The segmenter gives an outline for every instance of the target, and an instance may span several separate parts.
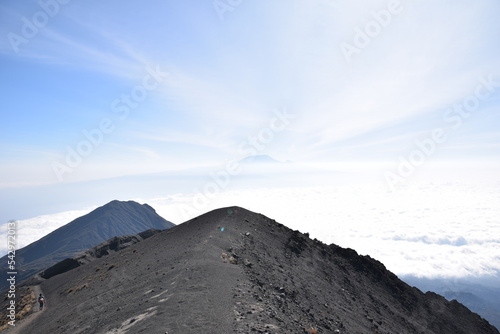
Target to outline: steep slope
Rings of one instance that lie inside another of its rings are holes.
[[[97,259],[115,252],[119,251],[144,240],[156,234],[161,232],[161,230],[154,229],[150,229],[135,235],[127,235],[114,237],[72,258],[67,258],[44,270],[38,276],[43,279],[47,279],[91,262]]]
[[[366,256],[359,256],[355,251],[332,245],[328,246],[289,229],[264,216],[236,207],[213,211],[156,235],[120,251],[44,281],[41,285],[50,307],[34,320],[25,333],[158,333],[403,333],[469,334],[473,333],[498,334],[498,330],[457,302],[449,302],[442,297],[431,293],[425,294],[401,281],[380,263]]]
[[[471,310],[479,314],[487,320],[498,329],[500,329],[500,283],[498,279],[493,276],[492,278],[476,277],[469,279],[444,278],[438,279],[420,278],[409,276],[401,278],[406,282],[417,287],[423,291],[432,291],[444,296],[446,299],[451,300],[455,299],[466,306]]]
[[[97,259],[124,249],[144,240],[162,231],[163,230],[150,229],[137,234],[114,237],[72,258],[68,258],[61,261],[39,273],[25,280],[19,288],[16,288],[16,294],[23,297],[17,299],[16,310],[16,320],[19,321],[31,313],[35,317],[29,317],[28,322],[23,321],[20,326],[16,326],[16,333],[23,333],[24,328],[40,314],[36,313],[36,296],[41,293],[39,285],[46,279],[64,273],[91,262]],[[9,323],[12,319],[9,317],[0,318],[0,331],[10,327]],[[10,298],[4,298],[0,303],[0,309],[7,310],[10,305]],[[30,311],[35,310],[35,313]]]
[[[19,271],[18,281],[25,279],[46,268],[66,258],[72,257],[79,253],[116,236],[135,234],[148,229],[165,229],[175,226],[158,215],[153,208],[146,204],[142,205],[132,201],[113,201],[96,209],[88,214],[78,218],[56,230],[37,241],[21,249],[16,251],[16,265]],[[7,287],[6,281],[2,280],[0,284],[1,291]],[[0,259],[2,265],[7,264],[6,256]]]

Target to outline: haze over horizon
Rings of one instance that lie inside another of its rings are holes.
[[[322,239],[369,254],[384,262],[392,270],[433,276],[498,276],[500,243],[500,128],[500,46],[498,42],[500,2],[492,0],[469,3],[447,0],[439,2],[316,0],[273,1],[206,1],[193,4],[153,0],[140,3],[44,0],[37,2],[6,1],[0,4],[0,58],[2,102],[0,129],[0,177],[1,223],[19,218],[25,244],[113,199],[133,199],[153,205],[164,218],[178,223],[216,207],[235,204],[256,211]],[[281,162],[289,161],[289,173],[279,173],[277,167],[240,171],[241,160],[254,155],[267,155]]]

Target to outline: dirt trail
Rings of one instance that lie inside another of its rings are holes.
[[[28,327],[32,321],[34,321],[37,317],[42,314],[40,313],[47,310],[47,304],[44,305],[43,311],[39,310],[38,296],[43,293],[40,286],[38,285],[36,286],[32,286],[35,297],[35,301],[31,313],[24,319],[16,322],[16,326],[10,328],[4,333],[13,334],[22,334],[24,329]]]

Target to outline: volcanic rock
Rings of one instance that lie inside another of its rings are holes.
[[[88,214],[78,218],[54,231],[37,241],[16,251],[16,267],[18,271],[17,280],[19,282],[51,266],[64,259],[72,257],[113,237],[127,235],[133,235],[149,229],[167,229],[175,225],[156,214],[153,208],[146,204],[142,205],[132,201],[123,202],[116,200],[94,210]],[[0,290],[7,288],[7,281],[3,278],[0,282]],[[5,256],[0,259],[2,266],[7,266],[7,257]]]
[[[22,333],[96,333],[100,334],[135,333],[281,333],[285,334],[322,333],[354,333],[499,334],[487,321],[455,301],[449,301],[438,295],[421,291],[404,283],[377,261],[367,256],[360,256],[353,250],[324,244],[297,231],[293,231],[269,218],[238,207],[230,207],[213,211],[155,235],[141,242],[46,280],[40,286],[47,299],[47,307]]]

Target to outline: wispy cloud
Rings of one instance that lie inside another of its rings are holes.
[[[144,68],[147,64],[141,63],[142,60],[134,59],[123,47],[110,50],[110,46],[115,44],[112,40],[106,39],[102,39],[97,42],[82,42],[73,39],[66,33],[48,28],[45,32],[49,47],[47,48],[52,56],[53,59],[57,59],[63,65],[72,67],[76,67],[81,70],[85,69],[110,74],[114,76],[129,79],[138,79],[137,74],[143,72]],[[102,44],[107,45],[106,51],[95,44]],[[99,35],[104,37],[104,34]]]
[[[438,3],[428,1],[412,2],[401,1],[401,10],[376,34],[348,62],[341,50],[342,43],[352,43],[368,24],[377,24],[376,14],[388,10],[389,1],[293,1],[285,5],[281,3],[249,2],[237,7],[226,20],[220,21],[211,4],[195,4],[154,1],[148,6],[139,3],[123,4],[115,0],[110,2],[83,4],[71,2],[32,39],[18,55],[13,53],[5,39],[0,42],[0,51],[7,78],[1,88],[12,116],[23,110],[23,119],[47,114],[42,129],[32,122],[25,138],[38,143],[39,138],[30,133],[41,133],[51,140],[45,141],[42,149],[58,155],[79,136],[81,129],[92,126],[105,117],[113,117],[110,105],[115,99],[129,95],[141,82],[147,65],[157,66],[169,75],[157,90],[148,93],[148,97],[106,141],[112,145],[104,145],[86,160],[88,178],[94,177],[104,164],[99,154],[119,157],[114,161],[126,161],[132,156],[131,151],[116,149],[134,142],[136,157],[173,156],[190,164],[197,155],[201,165],[236,154],[240,143],[267,126],[274,109],[286,107],[295,115],[294,120],[265,151],[280,153],[285,160],[338,161],[339,157],[363,161],[370,157],[382,156],[393,160],[419,136],[441,125],[444,111],[474,92],[480,77],[492,75],[500,82],[500,51],[495,33],[500,25],[494,14],[500,9],[497,1],[490,0],[468,6],[448,0]],[[492,125],[498,123],[499,91],[483,102],[477,112],[442,148],[468,159],[472,150],[451,149],[475,144],[493,159],[496,142],[479,134],[495,132]],[[0,7],[7,18],[1,32],[20,31],[22,24],[21,18],[41,9],[37,4],[14,4]],[[7,146],[18,147],[20,140],[13,129],[5,128]],[[34,166],[46,163],[34,154],[30,162]],[[108,170],[115,168],[113,160],[106,160]]]
[[[214,133],[200,131],[195,133],[191,132],[181,132],[174,129],[167,129],[163,128],[155,133],[151,131],[148,133],[137,133],[133,136],[144,140],[162,143],[173,144],[179,144],[197,146],[201,148],[208,148],[218,150],[222,150],[229,145],[226,140],[226,133],[218,132],[212,132]],[[206,139],[208,138],[212,139],[209,141]]]

